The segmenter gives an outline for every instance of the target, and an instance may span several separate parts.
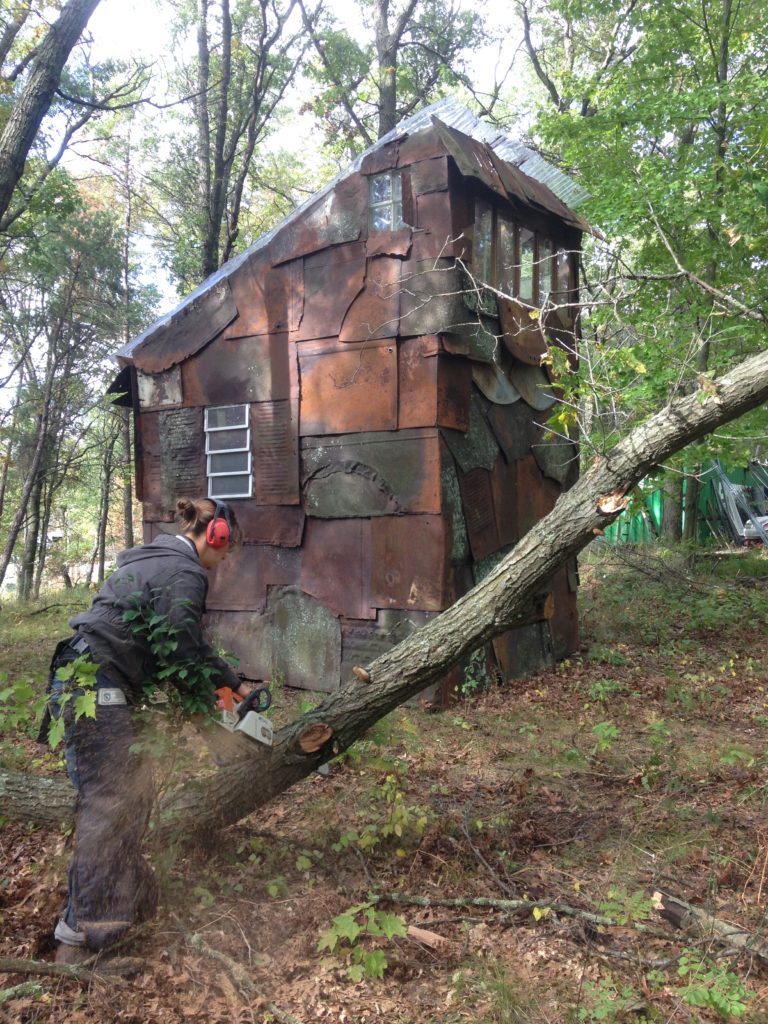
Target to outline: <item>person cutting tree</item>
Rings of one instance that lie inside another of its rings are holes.
[[[139,733],[135,713],[152,689],[171,687],[186,713],[210,711],[216,704],[216,688],[227,687],[243,698],[252,690],[203,638],[201,623],[208,586],[207,570],[217,567],[240,536],[233,510],[221,501],[183,498],[176,503],[180,534],[160,536],[148,544],[127,550],[118,557],[118,567],[93,600],[91,608],[69,620],[76,634],[57,646],[51,665],[49,712],[40,733],[47,740],[51,720],[63,719],[66,771],[77,791],[74,848],[68,872],[68,903],[55,929],[57,963],[77,964],[114,945],[132,925],[153,915],[159,893],[153,872],[141,853],[141,843],[148,824],[153,798],[152,772],[147,757],[133,749]],[[82,692],[82,677],[91,677],[95,690],[95,717],[74,714],[74,697]]]

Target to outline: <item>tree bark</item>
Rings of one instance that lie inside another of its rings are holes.
[[[215,776],[184,785],[165,799],[154,835],[160,842],[203,842],[224,827],[234,823],[291,786],[352,743],[385,714],[444,675],[463,656],[530,616],[532,607],[541,601],[543,586],[563,563],[583,549],[626,506],[628,492],[652,469],[691,442],[768,400],[768,350],[743,362],[717,381],[713,393],[701,391],[677,400],[630,433],[604,456],[600,457],[571,489],[561,496],[552,512],[533,527],[491,574],[444,613],[366,667],[368,681],[350,680],[311,711],[279,731],[271,749],[242,741],[245,757],[221,769]],[[12,796],[21,789],[30,790],[28,774],[11,789],[13,773],[0,774],[0,795],[6,795],[7,814],[39,821],[35,812],[44,801],[26,799],[20,815]],[[55,806],[66,807],[63,783]],[[313,729],[320,739],[310,743]]]
[[[99,0],[69,0],[62,10],[58,20],[51,26],[40,45],[23,89],[13,108],[0,138],[0,220],[7,211],[15,189],[24,171],[25,161],[44,117],[50,106],[59,83],[62,71],[72,49],[82,33]]]
[[[675,473],[668,476],[663,485],[662,494],[662,515],[660,533],[661,539],[668,543],[679,543],[682,538],[683,484],[683,478],[681,474]]]

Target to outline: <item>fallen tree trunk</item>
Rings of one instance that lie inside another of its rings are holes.
[[[711,914],[673,895],[656,891],[653,895],[654,908],[662,918],[675,927],[701,938],[710,940],[715,944],[756,957],[764,963],[768,963],[768,947],[760,935],[723,921]]]
[[[244,758],[222,768],[216,775],[188,784],[166,797],[154,835],[161,841],[199,842],[247,815],[345,749],[388,712],[441,677],[464,656],[497,635],[529,618],[548,580],[565,561],[583,549],[626,506],[628,493],[649,471],[681,448],[762,403],[768,396],[768,350],[741,363],[712,385],[674,402],[634,430],[604,456],[600,456],[571,489],[560,497],[553,511],[532,528],[493,572],[440,616],[377,659],[313,710],[277,732],[274,748],[254,748]],[[13,805],[12,774],[0,775],[0,796],[5,796],[9,814],[18,813]],[[35,820],[28,803],[23,804],[22,817]]]

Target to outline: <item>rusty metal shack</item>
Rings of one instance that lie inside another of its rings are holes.
[[[553,344],[576,359],[576,261],[586,224],[572,209],[582,190],[532,152],[481,122],[453,101],[443,101],[402,123],[356,160],[351,167],[117,354],[122,369],[116,387],[127,393],[135,414],[137,491],[143,507],[145,541],[170,530],[178,496],[218,495],[233,505],[245,542],[217,571],[208,596],[208,625],[248,675],[327,691],[464,594],[546,513],[579,473],[576,444],[543,428],[556,397],[544,358]],[[555,575],[543,617],[497,638],[471,673],[517,677],[566,655],[578,646],[575,563]],[[441,686],[442,700],[461,682],[461,669]]]

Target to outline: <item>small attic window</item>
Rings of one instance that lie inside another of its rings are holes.
[[[404,226],[403,215],[402,190],[402,179],[399,171],[390,171],[372,176],[369,180],[369,229],[371,233],[381,231],[396,230]]]
[[[205,424],[208,489],[208,496],[212,498],[228,498],[251,497],[253,488],[252,473],[251,436],[248,404],[235,406],[211,407],[205,409]]]

